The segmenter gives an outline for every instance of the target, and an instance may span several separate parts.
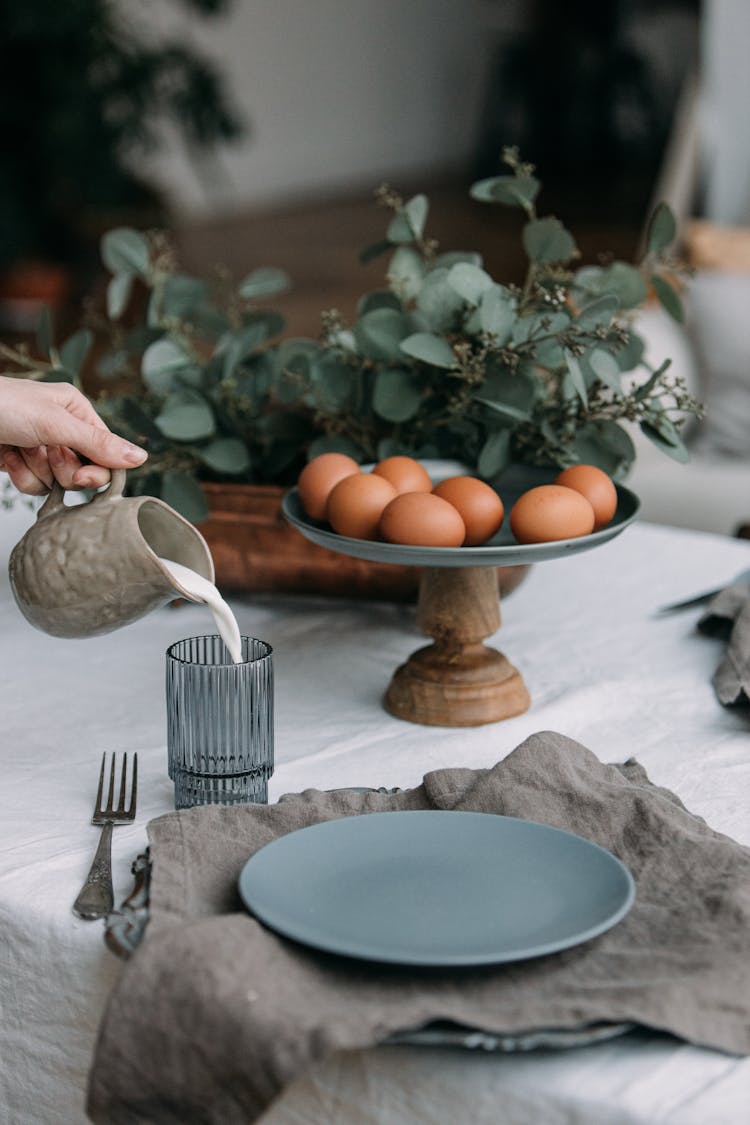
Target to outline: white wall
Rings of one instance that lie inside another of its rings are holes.
[[[184,9],[165,0],[120,0],[125,18],[154,39],[173,28],[218,61],[237,102],[252,125],[250,135],[238,145],[226,146],[197,173],[173,136],[165,135],[165,148],[140,168],[166,188],[180,209],[203,214],[359,187],[375,185],[384,178],[462,167],[473,152],[492,37],[485,24],[488,0],[235,0],[227,16],[206,21],[186,17]]]

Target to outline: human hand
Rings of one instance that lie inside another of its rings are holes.
[[[56,479],[64,489],[97,488],[109,482],[111,468],[131,468],[142,463],[147,457],[146,451],[111,432],[85,396],[69,383],[43,383],[20,378],[0,377],[0,469],[5,469],[18,491],[33,495],[41,495],[49,490]],[[86,458],[92,464],[84,464],[81,458]]]

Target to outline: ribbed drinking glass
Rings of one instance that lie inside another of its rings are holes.
[[[242,663],[233,663],[220,635],[204,635],[183,639],[171,645],[166,654],[166,680],[168,771],[175,784],[175,805],[177,809],[206,804],[266,803],[268,778],[273,772],[274,752],[273,729],[273,670],[271,646],[262,640],[242,636]]]

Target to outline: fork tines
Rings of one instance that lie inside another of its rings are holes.
[[[137,752],[133,753],[130,801],[126,810],[125,804],[127,793],[127,752],[123,753],[118,799],[116,808],[114,802],[115,796],[116,763],[117,755],[113,752],[110,766],[106,807],[102,803],[105,779],[107,752],[103,754],[95,805],[94,821],[111,819],[116,820],[133,819],[135,815],[137,794]]]

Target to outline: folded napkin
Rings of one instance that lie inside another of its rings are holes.
[[[727,650],[712,679],[718,699],[725,705],[750,703],[750,582],[736,582],[723,590],[713,598],[698,622],[698,629],[709,635],[728,637]]]
[[[151,919],[144,940],[127,963],[104,1014],[90,1076],[89,1114],[96,1123],[197,1122],[231,1125],[253,1121],[291,1080],[334,1050],[370,1046],[397,1032],[445,1021],[499,1034],[550,1028],[573,1029],[604,1021],[630,1021],[673,1033],[689,1041],[735,1053],[750,1053],[750,853],[690,814],[675,795],[651,784],[638,762],[607,766],[579,744],[555,732],[535,734],[491,770],[447,769],[427,773],[420,788],[392,794],[306,791],[268,806],[206,807],[165,815],[148,825],[152,858]],[[262,845],[291,830],[344,815],[401,809],[450,809],[497,813],[539,821],[579,834],[612,850],[630,867],[637,884],[636,902],[626,918],[603,936],[561,953],[510,965],[448,970],[417,970],[371,964],[319,953],[273,934],[242,909],[236,887],[245,860]]]

